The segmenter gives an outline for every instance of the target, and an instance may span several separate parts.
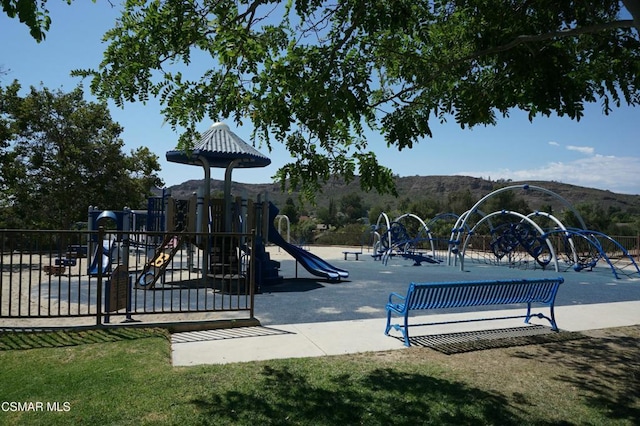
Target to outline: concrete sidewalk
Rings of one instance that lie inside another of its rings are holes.
[[[398,350],[405,348],[398,332],[392,330],[391,336],[384,336],[386,318],[347,321],[247,327],[229,329],[185,332],[172,334],[172,361],[174,366],[188,366],[204,364],[219,364],[277,359],[349,354],[375,351]],[[555,308],[556,319],[561,330],[575,332],[623,326],[640,325],[640,301],[628,301],[602,304],[559,306]],[[410,335],[420,336],[504,328],[522,327],[523,319],[512,319],[472,322],[453,322],[481,318],[512,316],[524,314],[525,309],[519,309],[411,317],[412,324],[443,322],[448,323],[410,329]],[[548,321],[534,317],[530,323],[548,326]]]

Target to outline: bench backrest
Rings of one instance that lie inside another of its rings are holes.
[[[528,303],[550,303],[554,301],[559,285],[565,280],[561,277],[551,279],[535,279],[479,281],[419,283],[410,283],[405,303],[408,309],[431,309],[489,305]]]

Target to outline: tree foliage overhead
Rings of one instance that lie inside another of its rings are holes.
[[[50,29],[51,23],[49,12],[46,8],[47,0],[0,0],[3,11],[11,18],[17,18],[29,28],[31,36],[37,41],[40,42],[46,38],[46,32]],[[73,0],[64,0],[67,4],[71,4]]]
[[[105,104],[85,102],[82,89],[78,88],[69,93],[32,88],[26,96],[20,96],[21,85],[16,82],[5,88],[0,88],[0,189],[3,195],[0,207],[0,227],[66,229],[78,221],[86,221],[88,207],[92,205],[110,209],[135,208],[141,207],[152,186],[162,184],[156,173],[160,168],[157,156],[144,146],[126,155],[122,152],[123,142],[119,137],[122,131],[121,126],[113,121]]]
[[[159,96],[168,122],[184,131],[180,146],[188,148],[203,120],[251,120],[257,143],[284,143],[294,158],[276,173],[280,181],[302,186],[309,196],[333,175],[360,176],[364,189],[393,190],[391,171],[379,164],[366,135],[380,132],[388,146],[404,149],[433,134],[434,124],[454,119],[462,128],[492,124],[515,108],[527,111],[530,117],[555,114],[579,120],[587,102],[601,102],[604,113],[621,104],[638,105],[640,81],[639,0],[625,0],[626,11],[618,0],[591,2],[563,0],[462,0],[446,1],[386,0],[352,1],[290,0],[286,3],[274,0],[203,0],[165,1],[127,0],[117,25],[104,36],[108,44],[102,63],[94,70],[77,70],[76,75],[91,77],[91,89],[101,97],[114,99],[118,104]],[[636,19],[621,19],[623,11]]]

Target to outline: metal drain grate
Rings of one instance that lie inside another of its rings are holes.
[[[274,335],[291,334],[290,332],[273,328],[258,326],[254,326],[250,327],[242,327],[223,329],[216,329],[197,331],[184,332],[176,333],[171,335],[171,344],[205,341],[223,340],[228,339],[252,337],[258,337]]]
[[[425,347],[433,349],[446,354],[454,354],[489,349],[511,347],[573,340],[584,338],[584,334],[573,332],[555,332],[544,326],[525,326],[512,328],[454,333],[437,335],[413,336],[409,339],[412,346]]]

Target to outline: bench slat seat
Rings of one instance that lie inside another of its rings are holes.
[[[359,260],[359,255],[364,253],[362,251],[362,250],[358,251],[345,251],[341,252],[344,254],[344,260],[347,260],[348,255],[352,254],[353,255],[355,256],[355,261]]]
[[[406,295],[391,293],[386,305],[387,315],[387,323],[385,331],[386,336],[392,327],[397,330],[402,332],[406,346],[410,346],[408,330],[409,324],[408,320],[410,311],[496,305],[527,304],[527,312],[524,316],[526,324],[534,316],[548,319],[553,330],[557,332],[558,328],[555,319],[554,308],[555,298],[560,284],[565,280],[561,277],[550,279],[548,278],[541,279],[495,280],[421,283],[411,283]],[[531,315],[531,307],[533,303],[549,306],[550,315],[546,316],[540,313]],[[393,313],[404,318],[404,324],[391,324],[391,317]]]
[[[78,261],[74,258],[56,258],[54,262],[56,266],[76,266],[77,262]]]

